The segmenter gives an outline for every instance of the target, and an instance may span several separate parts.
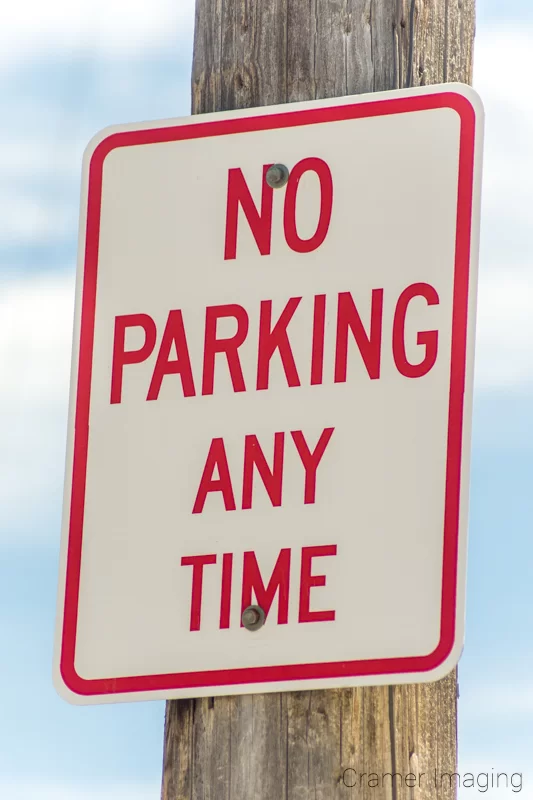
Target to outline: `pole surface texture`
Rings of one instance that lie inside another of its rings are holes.
[[[162,800],[380,800],[452,800],[456,795],[455,780],[445,775],[456,772],[456,672],[436,683],[386,687],[292,692],[169,701],[166,708]],[[201,113],[370,92],[452,81],[471,82],[476,0],[197,0],[192,83],[192,112]]]

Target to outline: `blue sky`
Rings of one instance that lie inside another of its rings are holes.
[[[4,112],[0,141],[0,796],[9,800],[156,800],[159,794],[164,704],[144,703],[85,708],[70,707],[56,696],[50,678],[55,609],[81,153],[92,133],[108,124],[188,114],[193,0],[99,1],[27,0],[11,5],[0,30],[0,95]],[[486,104],[487,118],[472,475],[466,646],[460,665],[460,760],[462,770],[524,772],[524,796],[533,797],[533,595],[530,575],[533,556],[533,421],[533,241],[530,233],[533,193],[533,106],[529,84],[533,63],[533,7],[528,0],[479,0],[475,83]],[[501,790],[485,796],[511,797],[513,793]],[[462,799],[477,792],[464,790]]]

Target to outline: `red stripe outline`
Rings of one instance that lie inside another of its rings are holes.
[[[475,110],[467,98],[453,91],[409,97],[205,122],[197,122],[171,127],[119,132],[110,135],[95,148],[90,162],[79,359],[76,400],[73,469],[60,670],[65,685],[76,694],[86,696],[174,690],[198,687],[227,686],[291,681],[424,672],[435,669],[446,660],[455,643],[460,488],[467,335],[467,325],[475,138]],[[231,669],[87,680],[79,676],[75,669],[75,655],[81,564],[89,423],[103,167],[106,156],[115,148],[226,135],[428,110],[449,107],[457,112],[461,121],[455,265],[454,279],[445,508],[440,640],[434,651],[424,656]]]

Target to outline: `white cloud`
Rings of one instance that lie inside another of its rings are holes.
[[[476,43],[474,84],[484,101],[486,112],[485,166],[484,173],[484,217],[487,222],[484,233],[493,243],[495,235],[508,246],[509,234],[522,233],[520,244],[532,255],[533,249],[527,234],[530,222],[530,210],[533,199],[533,152],[531,145],[533,130],[533,108],[529,100],[530,90],[528,78],[533,68],[533,27],[526,27],[522,29],[500,26],[496,29],[490,28],[480,31]],[[499,67],[501,63],[513,63],[513,81],[505,80]],[[492,259],[493,254],[487,248],[484,254],[487,259]]]
[[[20,0],[7,4],[3,11],[0,32],[0,64],[22,63],[44,52],[56,56],[62,52],[68,56],[77,50],[84,49],[93,53],[99,51],[113,55],[163,46],[177,41],[179,36],[190,34],[193,24],[194,0],[91,0]]]
[[[152,784],[140,785],[139,784],[81,785],[75,784],[43,782],[27,783],[20,780],[10,782],[0,782],[0,797],[9,800],[159,800],[160,794],[160,786]]]
[[[506,24],[500,20],[495,24],[480,28],[476,36],[474,59],[474,85],[484,94],[496,96],[512,117],[519,110],[533,122],[533,109],[528,101],[528,75],[533,64],[533,53],[531,47],[533,32],[531,25]],[[501,63],[513,63],[513,80],[510,81],[501,68]]]
[[[14,190],[12,195],[8,190],[0,196],[0,239],[3,244],[7,244],[36,241],[44,242],[52,240],[57,240],[75,232],[77,220],[77,209],[66,203],[50,201],[46,202],[41,201],[31,193],[26,194]]]
[[[533,28],[504,27],[500,24],[497,28],[481,28],[476,39],[474,84],[483,99],[486,112],[486,131],[483,188],[481,264],[479,287],[476,387],[481,390],[503,387],[516,389],[530,385],[533,379],[533,241],[530,233],[533,202],[533,108],[530,102],[529,76],[533,67]],[[513,63],[513,80],[507,81],[500,68],[501,63]]]
[[[23,131],[19,130],[8,136],[5,128],[0,137],[0,173],[4,187],[23,181],[47,178],[53,180],[68,178],[77,180],[81,173],[81,155],[87,142],[87,137],[82,139],[76,131],[66,136],[58,135],[57,129],[62,122],[59,118],[53,117],[54,131],[43,133],[43,123],[41,119],[39,132],[24,127]],[[50,119],[46,119],[46,126],[51,127]]]
[[[128,3],[123,0],[66,2],[51,0],[51,5],[24,0],[19,4],[12,4],[0,29],[0,82],[5,92],[4,105],[8,110],[0,135],[0,243],[10,245],[54,242],[75,235],[82,153],[87,143],[96,131],[109,124],[184,114],[189,112],[189,72],[188,59],[192,42],[193,0],[159,0]],[[2,66],[9,66],[9,76],[1,76]]]
[[[511,388],[531,385],[533,381],[533,264],[531,268],[492,270],[483,275],[480,281],[478,310],[475,385],[478,390],[482,390],[501,387]]]
[[[29,277],[25,280],[0,283],[0,374],[2,378],[0,399],[0,538],[10,538],[26,525],[32,530],[31,521],[60,498],[64,458],[73,310],[74,285],[72,277],[54,274],[43,277]],[[42,525],[37,530],[42,536]]]

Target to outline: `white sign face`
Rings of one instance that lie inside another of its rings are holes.
[[[113,128],[95,137],[85,157],[76,325],[55,672],[60,693],[75,702],[178,697],[435,680],[453,668],[462,648],[482,119],[480,99],[468,87],[448,85]],[[253,632],[241,624],[242,611],[252,604],[264,609],[266,624]],[[274,162],[289,168],[288,184],[273,190],[264,176]]]

